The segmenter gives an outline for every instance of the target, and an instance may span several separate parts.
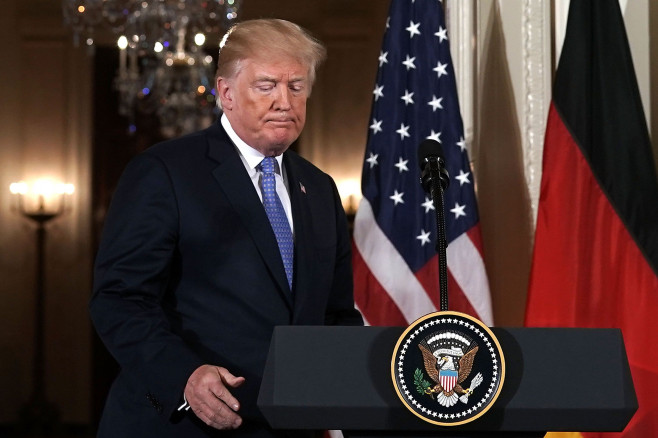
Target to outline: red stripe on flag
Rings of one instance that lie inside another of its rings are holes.
[[[436,307],[436,309],[440,309],[439,294],[438,255],[433,258],[415,274],[421,284]],[[448,292],[449,310],[465,313],[479,319],[479,316],[463,292],[460,286],[455,280],[449,269],[448,272]]]
[[[468,299],[452,275],[450,271],[448,271],[448,286],[449,306],[451,310],[467,314],[479,319],[480,317],[473,307]]]
[[[352,260],[354,275],[354,295],[355,303],[369,324],[375,326],[407,326],[407,322],[395,303],[391,299],[386,291],[372,274],[355,244],[353,242],[352,247]]]
[[[481,234],[481,227],[479,221],[477,224],[466,232],[467,235],[472,242],[475,247],[480,255],[480,256],[484,261],[483,246]]]

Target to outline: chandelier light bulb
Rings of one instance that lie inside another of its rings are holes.
[[[128,47],[128,41],[126,37],[127,36],[122,35],[118,38],[117,43],[119,49],[124,50]]]
[[[32,190],[35,194],[40,195],[48,196],[55,193],[55,185],[52,180],[44,179],[35,180]]]
[[[58,194],[62,194],[71,195],[75,192],[75,188],[73,184],[69,183],[58,183],[56,187],[56,191]]]
[[[15,182],[10,184],[10,192],[15,195],[17,194],[26,195],[28,191],[28,187],[26,183],[22,181],[18,182]]]
[[[154,45],[154,52],[159,53],[161,53],[162,52],[164,48],[163,44],[158,41]]]
[[[195,44],[198,46],[202,46],[205,42],[206,37],[205,36],[203,33],[197,33],[194,38]]]

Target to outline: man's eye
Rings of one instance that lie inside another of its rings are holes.
[[[261,84],[256,86],[257,90],[261,91],[262,92],[267,92],[271,91],[274,87],[274,85],[272,84]]]

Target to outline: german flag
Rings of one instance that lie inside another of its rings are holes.
[[[607,436],[622,436],[626,438],[658,437],[658,312],[658,183],[650,141],[638,89],[631,55],[618,0],[572,0],[570,6],[566,35],[555,79],[545,138],[542,180],[526,318],[526,326],[620,328],[623,334],[639,404],[639,409],[622,434],[583,433],[586,437]]]

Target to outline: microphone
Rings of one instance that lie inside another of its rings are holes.
[[[446,168],[446,161],[441,144],[437,140],[426,139],[418,147],[418,164],[420,168],[420,183],[425,191],[432,199],[436,216],[436,251],[439,255],[438,259],[439,265],[439,299],[440,305],[439,309],[443,312],[448,310],[448,261],[446,251],[448,244],[446,233],[445,208],[443,202],[443,192],[450,183],[450,177]]]
[[[426,139],[418,146],[418,160],[421,172],[421,184],[426,193],[430,195],[433,204],[435,208],[437,233],[436,248],[438,255],[439,281],[439,289],[440,311],[448,311],[447,260],[446,248],[447,247],[445,217],[443,191],[449,186],[449,176],[448,172],[445,168],[445,159],[441,144],[435,140]]]
[[[432,188],[432,182],[438,177],[443,190],[447,189],[449,185],[449,174],[445,167],[445,159],[441,144],[434,140],[426,139],[418,146],[418,161],[421,172],[421,184],[426,193],[431,194]]]

